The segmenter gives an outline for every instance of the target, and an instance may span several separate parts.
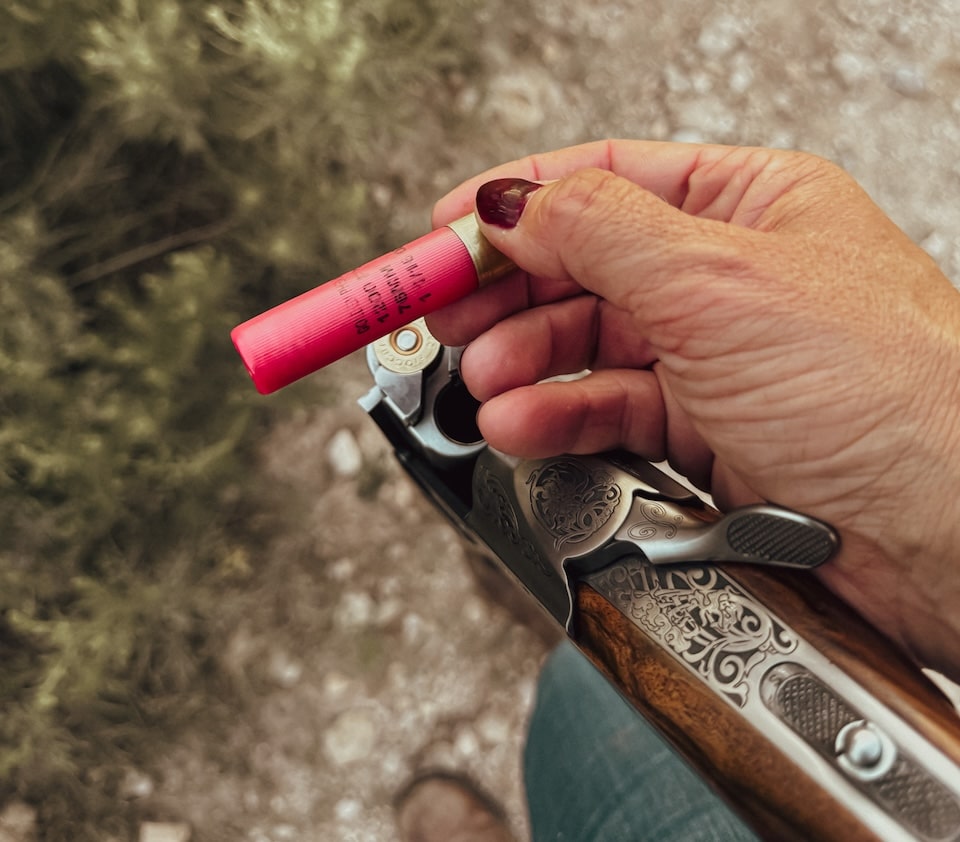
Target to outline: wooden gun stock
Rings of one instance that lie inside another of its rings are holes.
[[[588,584],[579,584],[575,594],[574,641],[632,704],[658,729],[760,836],[773,840],[830,840],[848,842],[888,838],[864,824],[826,782],[806,774],[791,757],[771,746],[766,736],[731,711],[729,703],[702,681]],[[960,768],[960,718],[949,702],[897,648],[806,573],[738,567],[729,572],[776,614],[855,681],[864,686]],[[955,799],[937,803],[922,786],[916,786],[913,792],[903,792],[907,839],[960,839],[960,813]]]

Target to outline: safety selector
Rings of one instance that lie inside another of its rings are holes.
[[[866,717],[805,667],[792,663],[780,663],[764,676],[761,692],[766,706],[812,747],[833,764],[866,796],[905,828],[921,839],[943,841],[960,839],[960,801],[883,728]]]

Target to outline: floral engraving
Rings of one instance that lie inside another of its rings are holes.
[[[628,536],[635,541],[649,540],[656,537],[667,540],[676,537],[679,526],[684,522],[682,515],[668,515],[666,507],[659,503],[650,501],[642,503],[638,508],[638,515],[643,517],[645,522],[634,523],[627,531]]]
[[[736,706],[742,708],[748,700],[750,689],[747,679],[752,671],[771,656],[788,654],[796,648],[798,641],[791,631],[747,593],[715,567],[679,568],[656,568],[640,558],[632,558],[589,577],[590,583],[647,634],[658,640],[707,683],[724,695]]]
[[[530,506],[538,521],[554,539],[554,547],[558,550],[566,544],[586,541],[609,521],[621,499],[621,490],[610,473],[602,469],[589,470],[582,461],[567,457],[551,461],[532,472],[527,481],[530,491]]]
[[[517,514],[501,481],[483,465],[478,466],[474,487],[475,504],[483,513],[486,519],[496,524],[497,530],[512,544],[516,546],[525,559],[533,563],[538,570],[546,576],[553,576],[554,572],[550,565],[543,559],[532,542],[523,536],[521,530]]]

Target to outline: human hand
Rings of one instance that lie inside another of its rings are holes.
[[[492,446],[517,455],[538,456],[624,447],[654,461],[665,458],[725,508],[766,499],[823,519],[840,530],[844,549],[821,573],[828,585],[926,664],[960,674],[960,295],[929,258],[881,212],[847,174],[823,160],[800,153],[710,146],[614,141],[580,146],[507,164],[466,182],[438,203],[433,220],[439,225],[472,211],[478,186],[499,178],[551,181],[541,188],[502,184],[480,188],[481,231],[523,270],[436,313],[428,320],[432,331],[446,345],[468,344],[460,368],[468,388],[484,403],[478,421]],[[577,381],[540,383],[543,378],[586,369],[593,373]]]

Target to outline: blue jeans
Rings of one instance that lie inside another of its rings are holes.
[[[570,643],[563,643],[549,658],[540,676],[537,698],[529,728],[524,760],[524,775],[534,842],[639,842],[643,840],[698,842],[753,842],[757,838],[704,784]]]

